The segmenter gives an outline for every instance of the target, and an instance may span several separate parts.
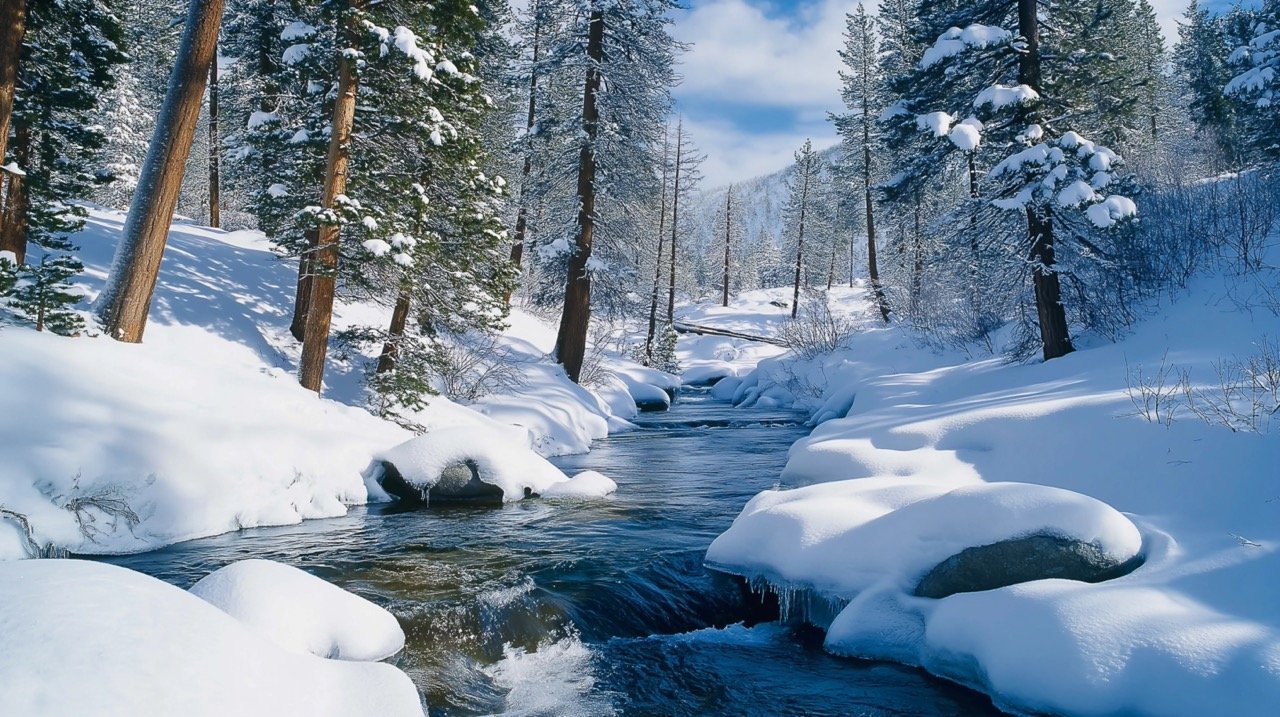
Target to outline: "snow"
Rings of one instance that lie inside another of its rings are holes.
[[[407,675],[389,664],[330,660],[285,650],[215,607],[181,589],[142,574],[109,565],[75,560],[0,561],[0,714],[28,717],[173,715],[196,716],[303,714],[319,717],[421,717],[424,713],[416,688]]]
[[[281,32],[280,37],[282,41],[290,42],[314,36],[317,32],[316,28],[302,21],[293,21],[286,26]]]
[[[825,648],[837,654],[917,665],[992,694],[999,706],[1015,713],[1196,715],[1270,713],[1280,694],[1280,502],[1279,445],[1274,436],[1232,431],[1182,411],[1168,426],[1136,416],[1128,386],[1135,366],[1151,372],[1168,360],[1199,386],[1213,385],[1219,360],[1256,354],[1259,337],[1280,335],[1280,317],[1262,307],[1275,279],[1265,273],[1201,277],[1177,302],[1165,300],[1117,344],[1078,335],[1076,353],[1032,365],[1009,364],[1002,358],[924,349],[908,328],[865,325],[841,350],[806,361],[790,355],[764,361],[740,381],[725,381],[737,398],[805,408],[819,426],[792,448],[780,482],[796,488],[763,492],[708,551],[708,563],[752,576],[795,606],[807,595],[831,613]],[[1146,561],[1127,576],[1096,584],[1047,579],[935,600],[912,596],[919,575],[963,544],[978,545],[1043,527],[1097,541],[1118,557],[1140,548]],[[1266,265],[1277,264],[1274,245]]]
[[[504,501],[519,501],[533,494],[540,495],[554,486],[569,482],[569,478],[557,468],[530,448],[522,447],[513,440],[514,430],[469,426],[433,430],[379,454],[374,460],[388,462],[395,466],[407,483],[424,491],[434,486],[445,468],[468,461],[475,463],[481,481],[501,489]],[[381,471],[370,472],[371,477],[381,481]]]
[[[256,110],[251,113],[247,123],[247,129],[252,130],[258,129],[271,123],[275,123],[280,121],[278,114],[274,112]]]
[[[282,525],[345,514],[349,506],[388,498],[378,490],[371,495],[362,475],[374,455],[408,440],[414,434],[365,410],[364,365],[360,360],[329,362],[323,399],[299,387],[294,374],[300,348],[288,332],[297,264],[279,259],[261,233],[250,231],[225,232],[181,222],[171,229],[143,345],[122,344],[93,334],[71,340],[11,325],[0,332],[0,455],[0,505],[29,519],[38,547],[53,546],[87,555],[142,551],[185,540],[257,526]],[[503,427],[514,450],[534,449],[543,455],[587,451],[591,441],[630,427],[635,405],[626,389],[606,380],[611,401],[573,383],[546,356],[554,344],[555,328],[518,309],[500,341],[520,370],[521,385],[482,398],[468,407],[438,396],[409,418],[424,430],[473,425],[487,437]],[[90,299],[100,290],[125,218],[121,212],[89,207],[87,227],[74,237],[87,270],[76,280]],[[335,309],[334,328],[384,324],[389,310],[373,304],[339,302]],[[0,559],[24,558],[30,550],[14,521],[0,517]],[[677,385],[677,377],[647,379]]]
[[[304,43],[298,43],[290,46],[285,49],[282,54],[281,61],[285,66],[292,66],[300,64],[306,60],[311,50],[310,44]]]
[[[954,120],[950,114],[939,111],[917,116],[917,127],[921,130],[930,131],[934,137],[946,137]]]
[[[972,117],[963,121],[952,128],[947,136],[954,145],[959,149],[966,152],[972,152],[977,149],[981,141],[981,134],[982,124]]]
[[[599,499],[617,491],[617,483],[603,474],[589,470],[578,473],[567,481],[554,484],[544,490],[542,496],[548,498],[585,499]]]
[[[190,592],[236,619],[252,631],[291,652],[335,659],[373,662],[393,656],[404,648],[405,636],[396,618],[383,608],[294,567],[269,560],[251,559],[230,564],[207,575],[190,588]]]
[[[982,107],[988,105],[997,110],[1014,105],[1032,102],[1039,99],[1039,94],[1032,88],[1026,85],[1021,84],[1014,86],[994,85],[981,90],[974,100],[974,107]]]
[[[927,68],[949,57],[960,54],[970,49],[979,49],[1007,42],[1012,39],[1012,33],[1002,28],[977,24],[973,24],[962,29],[957,27],[950,28],[937,39],[934,44],[923,53],[920,62],[920,68]]]
[[[1023,483],[982,483],[974,479],[901,478],[889,475],[823,483],[793,490],[765,491],[751,500],[729,529],[712,542],[705,560],[715,567],[749,577],[761,576],[793,586],[802,586],[836,598],[890,586],[906,594],[933,567],[966,548],[1037,534],[1051,534],[1096,544],[1120,563],[1138,554],[1143,542],[1135,525],[1111,507],[1086,496],[1056,488]],[[829,640],[839,641],[839,634],[833,629]]]
[[[1137,215],[1137,205],[1129,198],[1117,195],[1113,195],[1100,202],[1089,207],[1086,211],[1087,216],[1092,223],[1099,228],[1109,228],[1121,221]]]
[[[274,183],[267,188],[267,194],[273,198],[281,198],[289,195],[289,191],[285,185],[278,183]]]

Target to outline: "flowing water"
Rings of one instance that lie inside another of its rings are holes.
[[[986,697],[900,666],[835,658],[822,651],[820,632],[773,622],[777,608],[701,565],[705,549],[756,492],[776,485],[789,445],[806,432],[793,413],[733,409],[695,391],[684,395],[671,412],[641,416],[639,430],[598,441],[590,454],[555,459],[567,473],[592,468],[615,478],[619,494],[607,502],[567,503],[533,500],[500,507],[441,507],[410,511],[382,505],[355,509],[346,517],[277,528],[254,529],[108,560],[186,587],[214,569],[239,559],[259,556],[296,565],[383,605],[397,615],[407,634],[407,648],[395,660],[425,693],[431,715],[999,715]]]

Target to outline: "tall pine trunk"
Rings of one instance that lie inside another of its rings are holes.
[[[6,159],[7,144],[14,105],[19,61],[25,32],[26,6],[25,0],[0,0],[0,165],[7,164]]]
[[[304,388],[317,392],[321,391],[331,325],[339,258],[340,225],[327,222],[319,228],[316,247],[310,265],[311,274],[300,371],[300,382]],[[353,128],[358,84],[354,65],[356,59],[346,57],[340,49],[337,57],[339,65],[337,96],[334,106],[324,188],[320,205],[327,210],[334,210],[338,197],[346,192],[351,137]],[[340,48],[352,46],[360,31],[359,11],[364,0],[352,0],[342,26]]]
[[[678,221],[682,156],[682,149],[684,142],[682,120],[677,124],[676,151],[674,169],[674,179],[672,199],[672,219],[670,245],[669,288],[667,310],[667,323],[672,324],[674,320],[674,307],[676,286]]]
[[[209,212],[210,226],[216,228],[221,227],[220,208],[220,182],[219,95],[217,52],[215,47],[214,60],[210,63],[209,74],[209,133],[208,174]]]
[[[730,259],[732,215],[732,195],[733,187],[731,184],[726,194],[726,210],[725,215],[726,219],[722,283],[722,307],[728,307],[730,290]]]
[[[878,271],[876,234],[874,216],[874,203],[872,178],[871,121],[866,110],[873,90],[870,85],[873,68],[864,65],[861,74],[862,78],[863,108],[861,119],[863,139],[863,173],[865,216],[868,248],[868,272],[874,296],[883,321],[887,323],[890,317],[890,307]]]
[[[668,173],[668,148],[669,124],[664,139],[662,159],[663,164],[657,248],[656,253],[651,301],[645,347],[645,353],[648,365],[652,365],[653,353],[653,345],[656,334],[656,322],[661,280],[662,263],[664,255],[665,225]]]
[[[1062,302],[1059,278],[1054,268],[1055,258],[1052,218],[1040,208],[1029,206],[1027,210],[1028,231],[1033,267],[1033,281],[1044,359],[1048,360],[1066,355],[1074,350],[1069,337],[1069,331]],[[1042,92],[1041,73],[1040,42],[1036,0],[1018,0],[1019,30],[1027,45],[1019,58],[1019,81],[1038,93]]]
[[[555,348],[557,359],[563,366],[569,378],[575,382],[579,380],[585,357],[590,314],[591,278],[586,266],[590,258],[595,224],[596,163],[595,144],[598,134],[599,115],[597,97],[602,81],[600,66],[604,60],[604,15],[601,9],[593,9],[590,16],[587,49],[589,64],[584,81],[583,98],[583,126],[585,138],[580,151],[577,184],[579,207],[575,245],[576,251],[569,261],[564,305]]]
[[[528,204],[527,189],[533,166],[533,129],[536,123],[537,100],[536,95],[538,79],[537,74],[537,66],[540,56],[540,17],[535,0],[534,9],[534,34],[532,48],[533,67],[530,72],[529,92],[525,134],[525,153],[521,175],[521,191],[510,259],[517,270],[521,269],[526,240],[528,220]],[[504,292],[504,302],[510,305],[512,294],[511,289]]]
[[[99,299],[98,307],[106,333],[120,341],[141,343],[152,297],[200,111],[210,64],[214,60],[224,0],[191,0],[182,41],[170,79],[166,95],[131,204],[120,244],[115,254],[110,277]]]
[[[791,310],[791,318],[797,318],[800,295],[803,261],[804,234],[806,217],[808,189],[811,169],[807,165],[803,167],[804,175],[802,183],[802,187],[798,233],[798,238],[795,267],[793,300]]]

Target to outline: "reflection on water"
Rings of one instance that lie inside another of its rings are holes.
[[[395,659],[424,692],[432,715],[998,715],[987,698],[900,666],[838,659],[821,651],[821,634],[768,622],[773,617],[734,581],[702,567],[704,551],[754,493],[775,485],[790,444],[805,433],[796,416],[782,412],[740,411],[693,393],[682,397],[670,413],[642,415],[642,429],[598,442],[590,454],[555,459],[569,473],[591,468],[614,478],[620,489],[612,500],[594,503],[527,501],[498,508],[444,507],[407,511],[388,505],[354,509],[346,517],[286,527],[257,529],[185,543],[145,554],[107,559],[186,587],[217,567],[250,556],[294,564],[381,604],[397,615],[408,637],[405,651]]]

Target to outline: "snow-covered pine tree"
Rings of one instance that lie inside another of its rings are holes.
[[[791,248],[790,255],[794,257],[793,296],[791,307],[791,319],[797,318],[802,284],[805,278],[805,247],[807,223],[812,221],[815,213],[818,186],[823,164],[821,158],[813,148],[811,140],[807,140],[795,154],[790,176],[790,196],[784,214],[784,224]]]
[[[1232,49],[1227,43],[1224,23],[1196,0],[1192,0],[1182,17],[1178,30],[1179,38],[1173,52],[1174,64],[1189,91],[1188,109],[1198,133],[1209,136],[1221,158],[1218,164],[1230,169],[1239,165],[1241,141],[1237,129],[1236,105],[1225,95],[1225,87],[1232,77],[1232,71],[1227,61]]]
[[[685,221],[686,215],[680,211],[683,203],[686,208],[696,191],[701,179],[700,166],[704,159],[683,127],[683,118],[679,118],[672,139],[673,162],[671,171],[672,177],[670,232],[668,244],[668,277],[669,281],[666,311],[667,325],[673,324],[678,277],[687,266],[687,262],[678,262],[678,256],[689,251],[686,245],[689,227]]]
[[[1239,103],[1239,112],[1245,119],[1247,144],[1270,161],[1280,158],[1280,0],[1267,0],[1253,17],[1250,41],[1235,48],[1227,60],[1238,73],[1225,84],[1224,92]]]
[[[0,218],[0,251],[11,251],[18,276],[10,306],[36,324],[61,333],[75,333],[79,320],[64,307],[77,303],[82,297],[66,284],[81,269],[68,236],[83,224],[84,211],[73,201],[87,197],[96,178],[104,134],[95,121],[104,95],[113,85],[115,68],[125,59],[118,47],[122,35],[119,21],[102,0],[69,0],[59,3],[33,3],[28,6],[17,72],[9,155],[17,171],[6,171],[2,214]]]
[[[851,160],[862,189],[864,209],[864,226],[867,245],[867,269],[873,295],[883,321],[889,322],[890,306],[879,274],[875,214],[875,188],[878,178],[881,149],[880,132],[876,119],[888,104],[879,64],[879,49],[874,22],[860,3],[853,13],[846,14],[845,42],[840,54],[844,67],[840,73],[842,84],[842,100],[850,112],[832,117],[842,140],[844,157]]]
[[[642,0],[620,4],[611,0],[544,0],[564,23],[556,35],[547,39],[547,54],[540,73],[554,84],[574,81],[578,90],[575,97],[551,97],[547,132],[560,135],[559,141],[552,140],[545,176],[551,180],[573,178],[572,213],[551,224],[544,223],[544,237],[550,238],[549,246],[564,245],[558,255],[567,257],[563,306],[555,353],[571,379],[578,379],[584,359],[592,307],[592,278],[615,276],[629,252],[628,222],[636,217],[645,198],[653,196],[655,156],[661,138],[662,122],[670,107],[669,88],[674,84],[674,59],[681,46],[670,36],[672,0]]]
[[[901,133],[909,121],[938,139],[931,160],[942,166],[949,153],[980,145],[1004,155],[990,174],[992,206],[1024,215],[1026,223],[1023,238],[1004,247],[1009,265],[1030,261],[1040,347],[1045,360],[1073,351],[1060,278],[1059,255],[1070,249],[1073,265],[1089,256],[1110,255],[1099,234],[1133,215],[1134,209],[1114,171],[1122,165],[1115,154],[1072,131],[1072,93],[1064,90],[1084,85],[1074,71],[1090,66],[1050,53],[1056,64],[1046,66],[1041,46],[1041,26],[1053,27],[1060,16],[1042,13],[1036,0],[988,0],[963,4],[949,0],[924,0],[921,13],[944,19],[949,26],[923,55],[910,83],[900,82],[896,86],[917,92],[899,101],[891,115]],[[1082,113],[1086,124],[1096,126],[1111,114],[1086,106]],[[999,218],[971,224],[985,236],[998,236]],[[1050,48],[1069,47],[1077,38],[1054,37]],[[1084,282],[1086,273],[1075,265],[1077,280]],[[929,175],[916,164],[918,180]],[[1061,18],[1066,26],[1073,21],[1069,12]],[[1064,95],[1045,94],[1063,88]]]

